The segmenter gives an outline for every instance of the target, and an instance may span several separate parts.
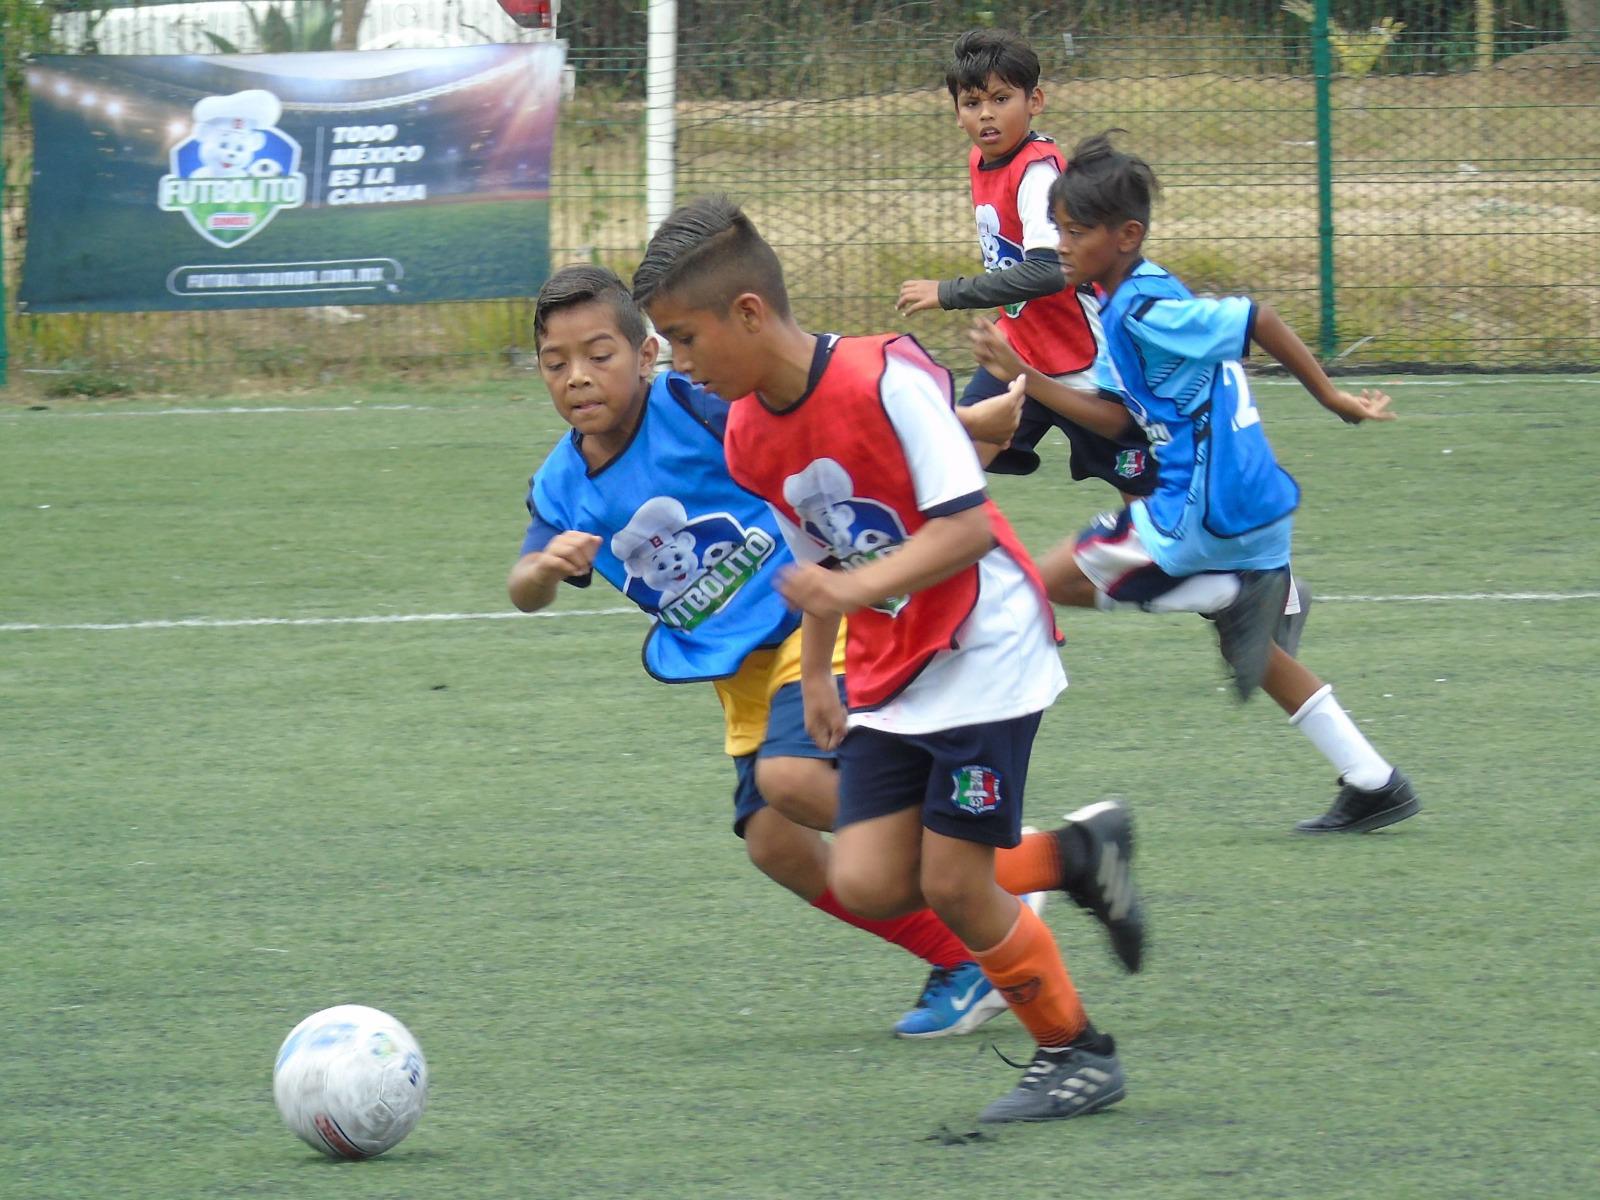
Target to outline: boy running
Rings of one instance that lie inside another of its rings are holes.
[[[1020,35],[1004,30],[978,29],[959,36],[945,77],[960,127],[973,144],[968,159],[971,195],[985,274],[944,280],[908,280],[901,285],[896,308],[904,315],[928,310],[999,308],[998,328],[1019,357],[1042,374],[1077,387],[1093,388],[1090,372],[1096,357],[1097,300],[1091,288],[1066,288],[1056,250],[1058,238],[1049,209],[1049,188],[1066,166],[1056,142],[1032,130],[1032,121],[1044,108],[1039,58]],[[1156,479],[1146,440],[1136,426],[1108,438],[1061,415],[1029,395],[1011,447],[979,446],[980,459],[997,474],[1031,474],[1040,462],[1034,448],[1049,428],[1058,428],[1070,443],[1070,468],[1073,479],[1101,478],[1129,498],[1150,494]],[[964,406],[1005,391],[1006,382],[980,366],[967,384],[959,403]]]
[[[1026,369],[1030,392],[1085,425],[1111,436],[1135,421],[1149,438],[1158,472],[1157,489],[1118,512],[1104,514],[1082,534],[1053,551],[1040,567],[1052,600],[1063,605],[1211,614],[1241,698],[1260,685],[1338,771],[1341,787],[1329,811],[1295,826],[1304,833],[1369,831],[1399,822],[1421,808],[1409,779],[1378,754],[1321,680],[1272,641],[1287,589],[1293,512],[1299,503],[1299,487],[1272,455],[1240,363],[1253,341],[1285,366],[1322,405],[1348,423],[1393,419],[1388,395],[1372,389],[1355,395],[1336,388],[1306,346],[1270,307],[1242,297],[1197,300],[1176,278],[1141,256],[1157,182],[1145,161],[1115,149],[1106,133],[1082,141],[1051,191],[1063,272],[1071,286],[1099,285],[1108,297],[1103,315],[1106,345],[1097,394],[1067,388]],[[983,324],[972,333],[977,358],[994,369],[1023,366],[992,327]]]
[[[644,663],[651,676],[669,683],[712,680],[725,709],[726,749],[737,769],[734,828],[757,868],[819,910],[914,953],[932,968],[922,997],[894,1026],[900,1037],[935,1037],[971,1031],[1006,1007],[950,930],[926,909],[883,921],[858,919],[840,906],[826,885],[827,844],[817,831],[832,828],[836,785],[831,753],[816,746],[804,731],[799,692],[799,621],[774,590],[775,575],[790,557],[767,505],[735,485],[727,475],[721,440],[729,405],[677,374],[652,375],[658,347],[623,282],[604,267],[572,266],[557,272],[538,294],[534,324],[540,368],[558,412],[574,429],[549,455],[532,481],[527,502],[531,518],[520,558],[507,580],[511,599],[524,612],[551,604],[562,580],[587,587],[594,569],[655,620],[645,642]],[[1069,829],[1032,836],[1014,853],[1009,880],[1029,893],[1064,884],[1086,839]],[[974,434],[1003,437],[1009,424],[1003,402],[970,414]]]
[[[1113,1040],[1091,1025],[1048,927],[996,882],[996,849],[1017,846],[1030,747],[1042,713],[1064,686],[1054,627],[1036,569],[985,492],[982,469],[951,407],[950,379],[909,336],[819,337],[801,330],[791,314],[779,259],[740,210],[722,197],[704,197],[674,212],[653,235],[634,280],[635,295],[671,344],[675,368],[734,401],[725,439],[732,479],[765,499],[797,560],[779,583],[785,597],[803,611],[802,684],[806,726],[819,746],[838,753],[838,808],[828,876],[835,895],[850,910],[884,921],[930,906],[946,921],[1039,1044],[1019,1087],[983,1110],[983,1121],[1045,1120],[1092,1113],[1123,1098],[1125,1083]],[[1108,800],[1075,813],[1107,920],[1140,921],[1128,861],[1132,847],[1124,810]],[[829,672],[837,633],[847,614],[847,713]],[[1116,821],[1117,841],[1097,835]]]

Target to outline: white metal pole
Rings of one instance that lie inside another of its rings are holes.
[[[676,84],[677,0],[648,0],[646,92],[646,207],[649,232],[653,233],[674,207],[676,134],[675,117]]]

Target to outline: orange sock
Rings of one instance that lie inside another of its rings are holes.
[[[1014,895],[1050,890],[1061,886],[1063,866],[1058,842],[1053,832],[1037,832],[1024,835],[1017,847],[997,849],[995,856],[995,880],[1002,889]]]
[[[1049,928],[1025,905],[1019,904],[1019,917],[1003,941],[986,951],[973,951],[974,957],[991,983],[1006,997],[1014,1013],[1041,1046],[1056,1048],[1065,1046],[1088,1027],[1088,1018]]]

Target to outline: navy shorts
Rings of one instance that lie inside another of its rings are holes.
[[[1051,427],[1061,431],[1070,443],[1070,471],[1073,479],[1100,478],[1127,495],[1149,496],[1156,487],[1156,465],[1147,441],[1135,426],[1126,438],[1113,439],[1080,427],[1028,396],[1024,402],[1020,424],[1009,447],[999,453],[987,469],[996,474],[1030,475],[1041,463],[1035,447]],[[980,367],[969,381],[958,403],[965,406],[1003,393],[1009,385]]]
[[[998,847],[1011,847],[1019,843],[1029,756],[1042,714],[1036,713],[1017,718],[921,734],[894,734],[859,726],[850,730],[838,751],[840,797],[836,828],[920,805],[924,827],[945,836]]]
[[[766,735],[759,749],[754,753],[733,758],[737,779],[734,795],[735,813],[733,827],[735,834],[743,838],[746,824],[755,813],[767,806],[756,785],[756,763],[759,758],[793,757],[835,760],[835,753],[821,749],[805,729],[802,689],[800,683],[789,683],[779,688],[771,699]],[[844,676],[835,676],[840,695],[844,700]]]

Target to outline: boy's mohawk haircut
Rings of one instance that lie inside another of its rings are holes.
[[[641,347],[648,334],[647,324],[642,313],[621,278],[605,267],[591,264],[575,264],[560,269],[547,280],[537,295],[534,317],[534,329],[536,348],[545,337],[549,318],[555,312],[587,303],[600,303],[610,308],[615,318],[618,329],[635,350]]]
[[[1152,168],[1142,158],[1114,148],[1111,135],[1127,132],[1120,129],[1110,129],[1083,139],[1074,147],[1066,170],[1052,182],[1049,197],[1052,210],[1059,208],[1075,221],[1094,226],[1115,226],[1129,220],[1139,221],[1148,231],[1152,205],[1161,190]]]
[[[673,211],[654,232],[633,278],[633,299],[642,307],[671,292],[691,307],[725,313],[739,295],[750,292],[761,296],[776,313],[787,316],[790,309],[779,259],[747,216],[724,194],[701,196]]]
[[[988,28],[971,30],[958,37],[946,75],[946,83],[953,100],[959,100],[961,91],[985,89],[991,76],[1025,92],[1031,92],[1038,84],[1041,68],[1037,55],[1021,36],[1010,31]]]

